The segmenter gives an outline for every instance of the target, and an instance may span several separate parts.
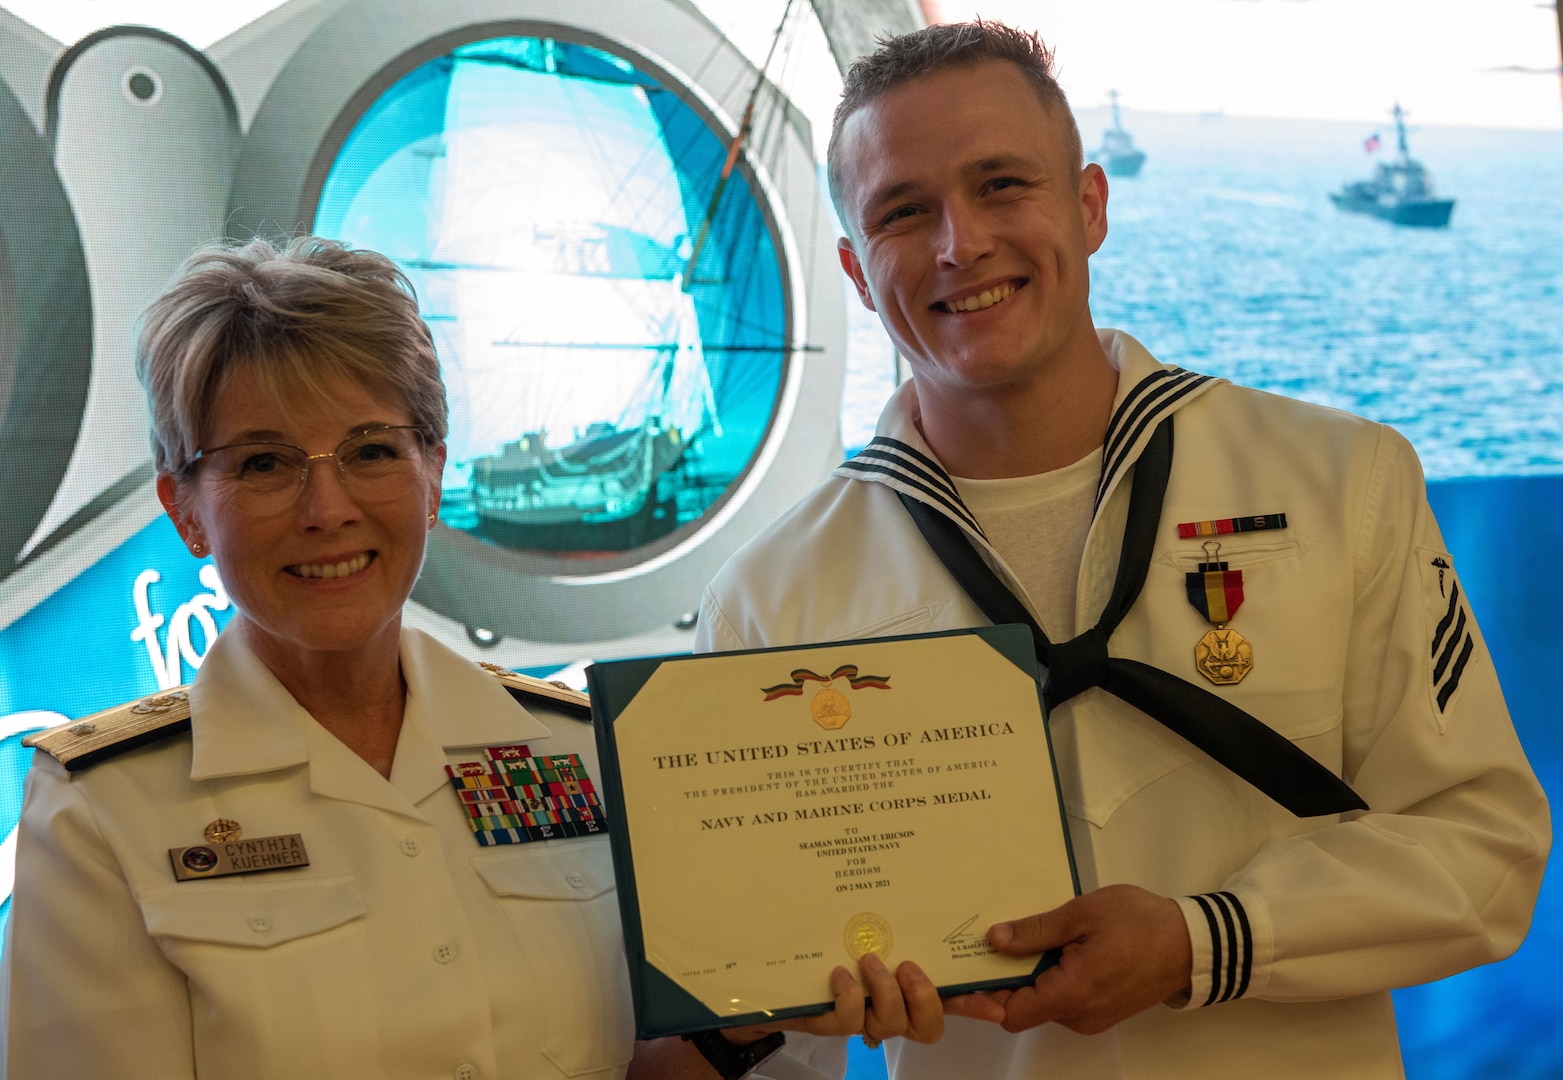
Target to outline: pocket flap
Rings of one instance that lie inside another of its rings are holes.
[[[273,882],[236,882],[213,890],[207,882],[182,884],[177,887],[139,893],[138,900],[151,936],[261,948],[327,931],[366,914],[367,908],[354,877],[345,876],[305,881]]]
[[[558,900],[588,900],[615,889],[610,847],[606,837],[578,840],[534,841],[503,852],[491,851],[475,855],[472,860],[474,867],[496,895]]]

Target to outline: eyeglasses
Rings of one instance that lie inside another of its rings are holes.
[[[421,426],[384,426],[369,429],[347,438],[330,453],[312,454],[289,444],[266,442],[239,443],[199,451],[184,469],[188,476],[199,464],[222,489],[233,507],[242,513],[260,515],[277,513],[288,508],[306,487],[312,462],[333,458],[343,486],[352,497],[363,502],[386,502],[408,494],[421,480],[424,448],[433,438],[432,430]]]

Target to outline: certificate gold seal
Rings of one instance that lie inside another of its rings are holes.
[[[844,726],[851,718],[851,708],[848,699],[840,692],[827,687],[816,693],[810,702],[810,712],[815,723],[825,730],[836,730]]]
[[[845,949],[850,958],[855,961],[869,953],[875,953],[882,959],[887,958],[893,949],[894,936],[889,924],[880,916],[871,912],[864,912],[855,915],[847,922],[844,932]]]
[[[1252,649],[1249,643],[1235,631],[1218,627],[1206,633],[1195,646],[1196,668],[1212,682],[1219,685],[1231,685],[1241,682],[1253,667]]]
[[[231,819],[220,818],[213,821],[206,826],[203,833],[204,837],[209,844],[220,844],[241,839],[242,831],[239,823]]]

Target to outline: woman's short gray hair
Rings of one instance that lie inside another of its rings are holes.
[[[261,237],[239,245],[218,243],[198,250],[187,260],[170,285],[143,313],[137,341],[136,368],[149,400],[155,468],[179,475],[199,450],[213,398],[226,376],[239,368],[250,370],[270,396],[284,404],[302,394],[325,398],[328,383],[343,376],[378,394],[390,394],[407,408],[414,423],[429,428],[440,443],[447,434],[447,398],[429,328],[419,316],[416,294],[406,275],[386,256],[325,239],[304,235],[279,246]]]

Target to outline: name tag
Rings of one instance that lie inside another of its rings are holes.
[[[300,833],[213,843],[168,849],[176,880],[184,881],[309,866],[309,859]]]

